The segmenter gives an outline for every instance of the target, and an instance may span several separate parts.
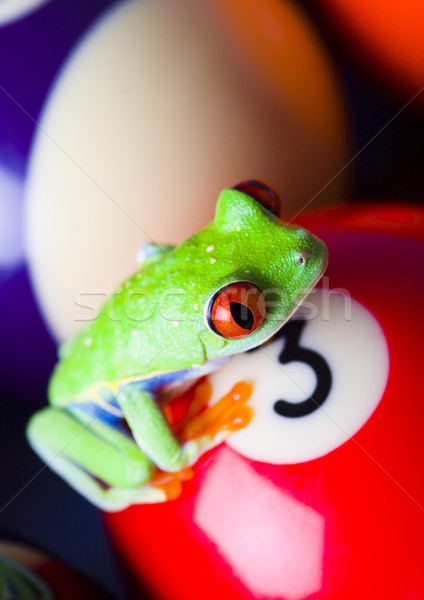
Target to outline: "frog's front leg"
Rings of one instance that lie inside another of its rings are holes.
[[[98,506],[107,510],[119,510],[131,504],[162,501],[166,499],[166,494],[148,484],[156,467],[132,439],[116,428],[92,416],[77,408],[73,408],[73,415],[67,409],[50,407],[37,412],[32,418],[28,426],[27,435],[30,443],[33,448],[47,464],[83,495]]]
[[[158,403],[151,393],[128,383],[119,390],[116,399],[132,432],[135,440],[140,447],[161,470],[169,472],[175,472],[181,470],[187,463],[189,459],[187,448],[183,448],[171,429]]]
[[[170,473],[177,472],[191,466],[207,451],[223,441],[230,431],[238,427],[230,428],[224,418],[233,419],[234,408],[225,396],[222,403],[217,403],[216,407],[205,412],[200,419],[193,419],[190,427],[182,431],[182,438],[177,437],[161,409],[159,402],[148,391],[141,389],[136,385],[126,384],[118,392],[116,399],[123,413],[135,440],[144,453],[163,471]],[[221,404],[224,415],[223,419],[219,420]],[[210,414],[211,422],[208,428],[208,418],[204,419],[206,414]],[[190,422],[190,410],[186,419]],[[243,416],[243,427],[247,421]]]

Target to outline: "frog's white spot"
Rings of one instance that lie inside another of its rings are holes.
[[[247,274],[250,274],[251,272],[251,271],[247,269],[246,271],[245,269],[245,273]]]
[[[175,326],[179,326],[179,321],[172,321],[172,324]]]
[[[211,264],[214,264],[216,261],[216,259],[211,257],[210,260]]]
[[[236,226],[236,231],[241,231],[241,226],[239,225]]]
[[[240,398],[240,394],[236,393],[233,394],[233,399],[235,400],[239,400]]]
[[[88,347],[92,345],[92,338],[90,337],[86,337],[84,340],[84,345]]]
[[[134,336],[138,334],[138,331],[136,329],[132,329],[131,331],[131,335]]]
[[[215,245],[212,244],[210,245],[206,248],[206,252],[211,252],[215,249]]]
[[[199,308],[198,302],[197,304],[196,302],[193,306],[193,309],[197,311]]]

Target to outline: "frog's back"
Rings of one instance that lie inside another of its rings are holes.
[[[49,385],[49,399],[52,404],[63,405],[68,403],[69,399],[81,396],[89,389],[99,385],[111,385],[123,379],[134,377],[148,377],[150,372],[160,368],[159,363],[155,358],[159,351],[158,345],[149,333],[152,323],[147,326],[147,321],[132,321],[125,313],[125,286],[130,289],[132,280],[136,275],[124,283],[105,304],[96,319],[69,341],[62,345],[59,351],[59,361],[54,370]]]
[[[193,363],[204,364],[204,348],[196,336],[194,325],[188,320],[179,323],[178,333],[172,321],[161,314],[161,303],[168,290],[170,272],[175,271],[171,256],[159,264],[152,266],[147,273],[138,272],[124,282],[105,303],[96,319],[60,349],[60,360],[53,373],[49,387],[49,399],[52,404],[65,405],[72,399],[79,398],[99,386],[113,386],[125,379],[138,380],[157,378],[158,374],[188,369]]]

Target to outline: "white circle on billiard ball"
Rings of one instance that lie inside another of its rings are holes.
[[[260,348],[237,356],[210,377],[213,391],[212,403],[228,393],[237,381],[253,382],[253,393],[248,402],[254,413],[249,425],[229,436],[226,443],[234,449],[249,458],[274,464],[292,464],[314,459],[324,455],[346,442],[366,423],[377,407],[383,395],[389,371],[389,356],[385,335],[375,317],[361,304],[343,292],[317,289],[313,292],[296,314],[293,321],[284,327],[277,338]],[[277,400],[286,400],[281,415],[276,410]],[[284,351],[286,356],[284,365],[279,361]]]
[[[50,0],[0,0],[0,25],[4,25],[10,23],[19,19],[34,11],[37,8],[49,1]]]

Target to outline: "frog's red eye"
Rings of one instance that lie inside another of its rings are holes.
[[[209,322],[212,329],[221,336],[232,339],[245,337],[257,329],[262,323],[265,317],[266,305],[264,297],[259,288],[248,282],[234,282],[220,289],[211,300],[209,312]]]
[[[248,180],[237,185],[232,189],[236,189],[251,197],[268,210],[277,216],[279,216],[280,208],[280,200],[275,190],[263,182],[255,180]]]

